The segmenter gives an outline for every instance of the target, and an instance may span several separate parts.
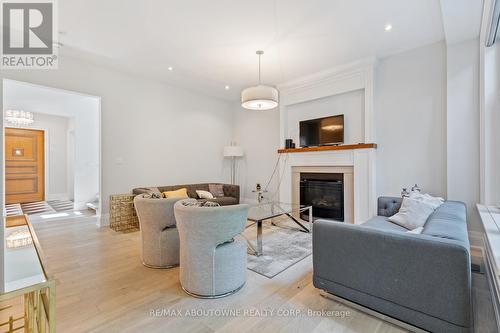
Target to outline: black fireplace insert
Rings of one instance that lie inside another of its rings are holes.
[[[328,218],[344,222],[344,181],[342,173],[300,173],[300,204],[314,207],[313,208],[313,216],[316,218]],[[301,219],[308,220],[308,214],[302,214]]]

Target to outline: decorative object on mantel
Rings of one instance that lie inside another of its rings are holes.
[[[292,139],[286,139],[285,142],[285,149],[295,149],[296,146]]]
[[[278,106],[279,100],[279,91],[274,87],[261,84],[261,57],[265,52],[259,49],[256,53],[259,59],[259,81],[258,85],[249,87],[245,89],[241,92],[241,104],[243,108],[253,110],[267,110],[272,109]]]
[[[116,231],[126,232],[139,231],[139,223],[137,215],[135,210],[134,203],[135,194],[117,194],[113,195],[110,195],[110,228]]]
[[[340,150],[363,149],[377,148],[377,144],[373,143],[359,143],[357,144],[350,144],[334,146],[328,146],[308,147],[304,147],[285,149],[278,149],[278,153],[289,153],[310,152],[319,151]]]
[[[236,157],[240,157],[244,156],[243,148],[239,146],[234,145],[234,143],[230,143],[232,144],[229,146],[224,147],[224,154],[223,152],[224,157],[231,157],[232,161],[231,162],[231,184],[235,184],[236,161]]]
[[[5,113],[5,120],[9,125],[16,126],[23,126],[32,125],[34,122],[34,116],[32,112],[19,110],[6,110]]]

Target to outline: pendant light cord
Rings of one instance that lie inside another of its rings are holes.
[[[262,54],[258,53],[259,61],[259,85],[261,85],[261,55]]]
[[[265,54],[263,53],[265,52],[261,50],[257,50],[256,53],[258,56],[258,62],[259,60],[258,64],[259,78],[259,85],[261,85],[261,55]]]

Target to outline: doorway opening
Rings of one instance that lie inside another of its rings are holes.
[[[4,215],[29,214],[31,220],[41,220],[88,216],[100,216],[101,199],[100,144],[100,97],[23,82],[3,79],[4,130],[4,160],[5,200]]]

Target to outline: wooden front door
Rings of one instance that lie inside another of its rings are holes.
[[[44,185],[44,132],[40,130],[23,129],[13,128],[5,128],[5,191],[7,204],[32,202],[37,201],[43,201],[45,192]]]

